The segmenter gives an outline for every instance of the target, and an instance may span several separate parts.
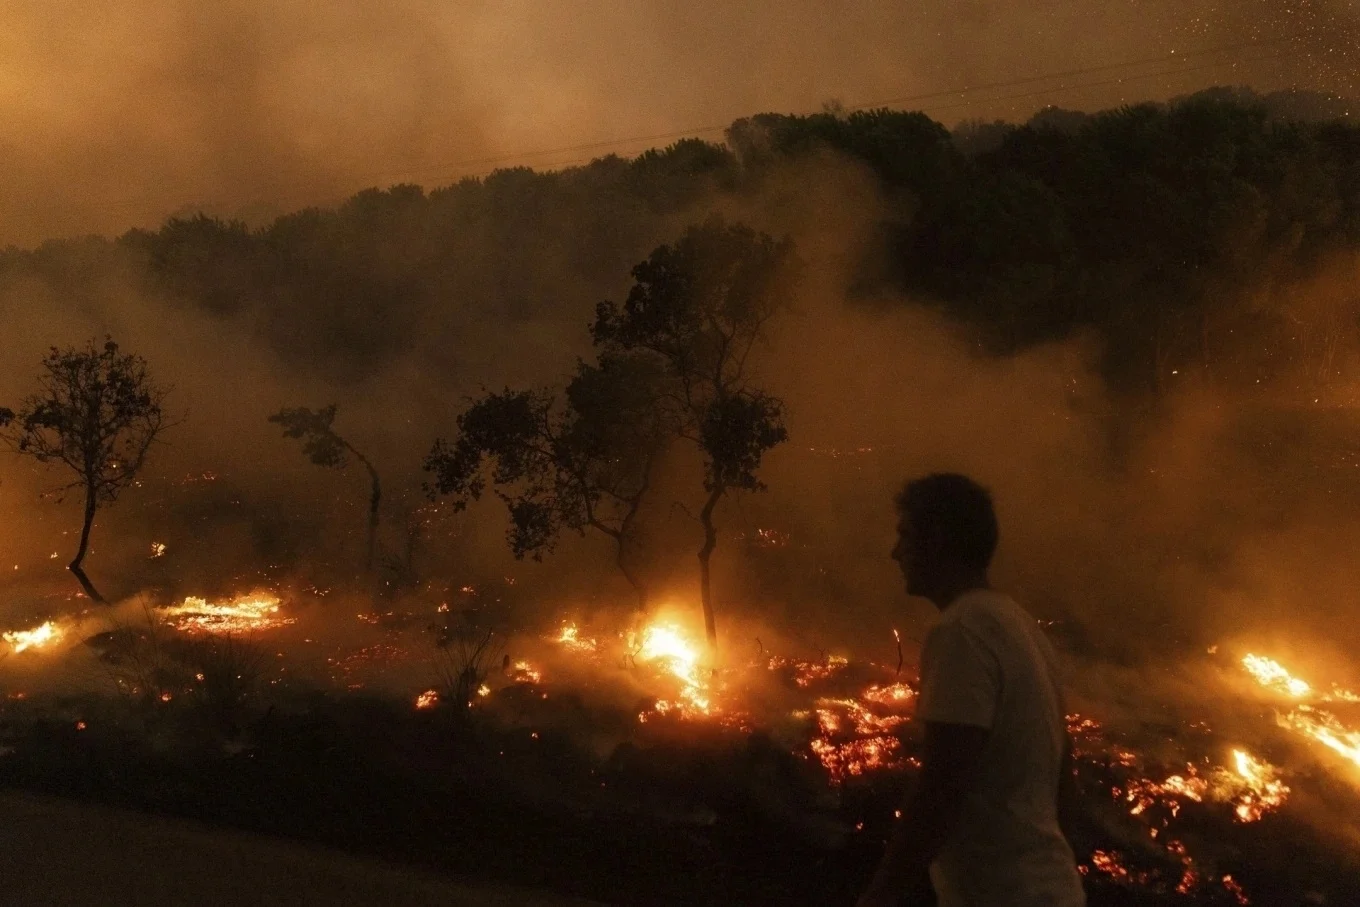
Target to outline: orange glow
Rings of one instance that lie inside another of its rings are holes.
[[[188,632],[223,633],[238,633],[273,629],[294,623],[294,619],[278,616],[280,600],[268,592],[240,596],[228,603],[211,603],[200,597],[187,597],[182,604],[165,609],[165,616],[176,629]]]
[[[52,621],[48,621],[30,630],[6,632],[2,634],[5,642],[9,643],[16,654],[32,649],[38,650],[46,648],[60,641],[64,635],[64,631]]]

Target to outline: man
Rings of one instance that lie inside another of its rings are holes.
[[[942,907],[1082,907],[1086,902],[1072,852],[1059,826],[1057,802],[1061,776],[1067,771],[1067,737],[1053,653],[1033,618],[1008,597],[989,588],[988,569],[998,541],[998,525],[989,493],[964,475],[935,474],[910,482],[897,499],[899,540],[891,555],[903,569],[908,593],[930,599],[942,613],[923,646],[917,717],[926,725],[921,775],[872,883],[860,900],[861,907],[937,903]]]

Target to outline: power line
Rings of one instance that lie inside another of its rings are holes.
[[[1035,83],[1126,68],[1172,62],[1231,52],[1253,47],[1262,47],[1292,40],[1298,35],[1285,35],[1272,38],[1221,46],[1183,53],[1174,53],[1136,60],[1105,64],[1015,79],[954,88],[847,105],[845,109],[860,110],[894,106],[956,95]],[[400,171],[374,180],[380,182],[405,176],[413,176],[437,170],[444,171],[489,165],[589,150],[593,150],[721,132],[728,128],[729,123],[699,126],[669,132],[619,138],[561,147],[470,159]],[[1006,100],[1030,95],[1014,95],[983,100]],[[1179,71],[1190,72],[1211,67],[1200,66]],[[1111,84],[1105,81],[1093,85]],[[931,109],[948,109],[942,106]]]

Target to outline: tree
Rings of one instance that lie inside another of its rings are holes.
[[[699,553],[701,599],[709,645],[716,650],[717,635],[711,584],[711,556],[717,544],[715,509],[729,491],[759,491],[764,487],[756,475],[764,453],[786,439],[782,401],[750,385],[749,358],[767,323],[787,302],[795,262],[792,244],[715,217],[689,229],[675,244],[661,246],[632,270],[635,284],[622,306],[608,301],[600,303],[592,330],[594,341],[608,355],[628,354],[653,358],[668,378],[668,391],[661,401],[676,435],[695,444],[703,457],[705,499],[697,518],[705,533]]]
[[[162,405],[166,392],[152,382],[144,358],[122,352],[115,342],[108,338],[101,346],[92,341],[85,348],[52,349],[44,360],[39,392],[26,399],[17,411],[1,410],[0,419],[5,439],[15,451],[41,462],[65,465],[76,477],[60,491],[80,489],[84,494],[84,514],[78,550],[68,567],[92,601],[105,602],[82,569],[97,508],[115,502],[122,491],[135,480],[155,439],[166,425]]]
[[[283,425],[285,438],[303,439],[303,451],[313,464],[326,468],[343,469],[348,466],[348,459],[351,455],[363,465],[370,479],[370,492],[367,531],[365,571],[371,570],[374,562],[382,496],[380,477],[373,463],[347,440],[335,432],[332,427],[338,408],[336,403],[315,411],[305,408],[284,409],[268,417],[268,421]]]
[[[638,565],[640,510],[651,486],[655,465],[673,431],[665,423],[665,410],[660,404],[663,376],[652,360],[635,356],[605,355],[595,364],[581,362],[560,403],[550,391],[509,390],[484,395],[458,417],[459,434],[453,444],[437,439],[423,467],[435,477],[428,492],[456,496],[455,508],[460,510],[483,494],[489,481],[510,512],[509,545],[515,556],[539,559],[553,549],[562,530],[596,530],[614,541],[616,565],[635,591],[639,610],[646,608],[648,590]]]

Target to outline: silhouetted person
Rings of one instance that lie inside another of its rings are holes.
[[[898,497],[898,541],[891,555],[902,568],[909,594],[929,598],[942,612],[924,643],[921,660],[921,687],[915,715],[926,726],[921,775],[872,883],[860,901],[861,907],[934,903],[947,907],[1080,907],[1086,902],[1071,849],[1058,824],[1058,793],[1067,758],[1067,735],[1053,653],[1034,619],[1012,599],[989,588],[988,569],[998,541],[998,525],[989,493],[963,475],[935,474],[910,482]]]

